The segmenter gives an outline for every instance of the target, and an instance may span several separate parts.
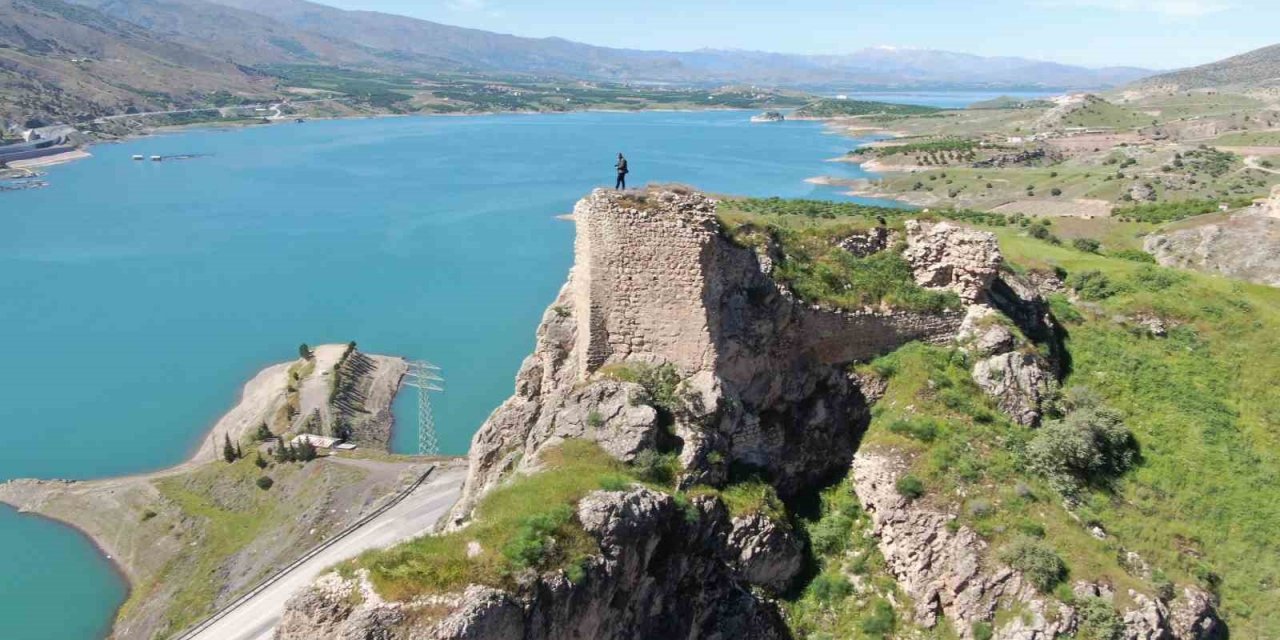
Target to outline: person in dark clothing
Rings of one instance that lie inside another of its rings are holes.
[[[629,172],[628,163],[622,153],[619,153],[616,165],[617,175],[617,180],[615,185],[615,189],[621,190],[626,188],[626,176]]]

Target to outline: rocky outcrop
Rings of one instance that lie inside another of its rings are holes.
[[[904,455],[891,450],[858,452],[852,467],[853,488],[871,518],[880,551],[899,585],[914,601],[913,621],[929,629],[946,619],[962,638],[971,638],[973,622],[994,623],[996,611],[1018,607],[1024,612],[994,629],[994,638],[1002,640],[1037,640],[1053,638],[1075,632],[1080,621],[1077,610],[1037,591],[1020,573],[994,560],[985,541],[967,527],[950,524],[955,515],[926,508],[898,494],[895,484],[911,463]],[[1127,640],[1207,640],[1221,637],[1225,629],[1216,613],[1212,596],[1196,587],[1187,587],[1170,604],[1131,590],[1128,594],[1133,605],[1121,613]],[[1114,593],[1107,587],[1079,581],[1072,589],[1078,599],[1097,597],[1112,601]]]
[[[996,638],[1033,640],[1054,637],[1074,631],[1076,614],[1072,608],[1040,595],[1020,573],[1004,566],[988,566],[987,543],[967,527],[948,526],[955,516],[919,507],[898,493],[894,485],[909,465],[907,460],[891,452],[860,451],[854,459],[852,473],[855,492],[870,516],[880,551],[899,585],[916,602],[912,620],[923,627],[932,628],[947,619],[962,638],[971,638],[973,623],[993,621],[996,610],[1017,603],[1025,613],[996,630]]]
[[[1036,426],[1040,421],[1043,403],[1056,383],[1045,367],[1042,359],[1036,354],[1014,351],[1009,351],[978,361],[973,367],[973,379],[997,404],[1003,412],[1016,422],[1025,426]]]
[[[1144,248],[1163,266],[1185,268],[1237,278],[1272,286],[1280,286],[1280,188],[1276,188],[1269,200],[1228,216],[1225,220],[1215,216],[1212,221],[1199,224],[1180,224],[1176,229],[1150,234],[1144,242]]]
[[[790,638],[790,634],[776,607],[745,588],[734,568],[736,551],[728,540],[739,527],[730,523],[724,507],[716,498],[700,498],[683,508],[670,496],[640,486],[623,491],[600,491],[587,496],[578,504],[577,515],[585,530],[600,543],[601,555],[587,561],[583,576],[572,581],[562,572],[523,577],[515,593],[475,585],[461,594],[390,606],[373,597],[354,605],[351,595],[361,588],[356,579],[343,581],[334,574],[293,598],[276,636],[278,640],[369,638],[439,640],[557,640],[568,637],[608,640],[641,640],[653,638],[709,638],[767,640]],[[407,619],[416,621],[406,629],[402,622]]]
[[[932,224],[910,220],[905,223],[908,245],[903,255],[912,266],[918,284],[925,287],[950,289],[958,294],[967,304],[985,300],[987,291],[996,277],[1003,260],[997,240],[993,234],[960,227],[948,222]]]
[[[770,277],[761,254],[727,240],[715,215],[715,201],[694,192],[663,191],[640,194],[598,190],[576,205],[575,265],[567,283],[539,326],[537,345],[518,373],[515,395],[489,417],[473,439],[471,475],[453,521],[464,520],[476,498],[511,470],[528,466],[540,449],[565,437],[592,438],[624,459],[637,446],[671,433],[667,446],[679,449],[691,482],[721,482],[732,465],[755,467],[771,478],[784,496],[845,468],[868,418],[866,401],[844,365],[880,355],[913,340],[948,342],[957,334],[963,312],[921,313],[883,310],[837,311],[800,302]],[[638,389],[609,380],[618,368],[661,364],[671,366],[683,380],[679,403],[655,425],[634,409],[615,416],[605,408],[633,405]],[[953,262],[935,268],[937,286],[974,283],[962,263],[962,240],[940,248],[937,258]]]
[[[728,547],[734,556],[733,561],[742,577],[751,584],[766,587],[775,592],[784,592],[802,569],[805,558],[803,545],[785,525],[774,521],[763,514],[757,513],[735,518],[732,522],[732,529],[728,537]]]

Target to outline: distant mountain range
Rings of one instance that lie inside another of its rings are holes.
[[[604,81],[688,85],[748,84],[807,89],[1027,89],[1066,90],[1114,87],[1151,74],[1147,70],[1123,67],[1094,69],[1009,57],[986,57],[930,50],[871,48],[847,55],[818,56],[720,50],[681,52],[645,51],[600,47],[554,38],[526,38],[450,26],[391,14],[343,10],[302,0],[0,0],[0,117],[12,120],[37,115],[73,119],[131,109],[161,109],[190,104],[216,90],[238,95],[271,95],[275,84],[269,68],[275,65],[315,65],[412,74],[440,73],[517,74]]]
[[[371,49],[403,53],[455,64],[460,69],[488,72],[512,72],[571,76],[601,80],[688,83],[748,83],[778,86],[844,86],[850,88],[956,87],[1041,88],[1054,89],[1101,88],[1123,84],[1151,74],[1150,70],[1123,67],[1091,69],[1010,57],[991,58],[950,52],[879,47],[839,56],[813,56],[732,50],[702,50],[690,52],[645,51],[591,46],[557,38],[534,39],[461,28],[385,13],[343,10],[303,0],[210,0],[223,5],[265,15],[298,30],[352,42]]]
[[[1182,90],[1215,88],[1220,89],[1247,89],[1280,88],[1280,45],[1272,45],[1212,63],[1147,78],[1137,84],[1137,88],[1162,88]]]

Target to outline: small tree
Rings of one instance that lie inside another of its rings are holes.
[[[261,441],[265,441],[274,437],[274,435],[270,430],[267,424],[263,421],[257,428],[255,435],[256,440]]]
[[[228,434],[224,434],[224,441],[223,454],[224,460],[228,463],[236,462],[237,457],[237,451],[231,442]]]
[[[1073,390],[1068,391],[1068,413],[1063,419],[1050,421],[1043,426],[1027,446],[1026,455],[1029,468],[1045,476],[1056,490],[1068,496],[1074,495],[1083,487],[1090,484],[1102,484],[1128,469],[1137,459],[1137,445],[1132,434],[1123,423],[1121,416],[1114,410],[1101,404],[1093,395]]]
[[[311,443],[309,439],[303,439],[297,448],[296,454],[295,455],[296,459],[302,462],[308,462],[314,460],[317,456],[317,450],[314,444]]]
[[[306,343],[302,343],[299,347],[299,355],[302,359],[309,360],[313,358],[314,354]]]
[[[255,458],[254,462],[257,467],[261,469],[265,469],[269,463],[262,457],[261,453],[258,453]]]

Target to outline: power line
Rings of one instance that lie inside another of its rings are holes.
[[[418,429],[419,455],[439,455],[439,445],[430,398],[431,392],[443,392],[444,379],[439,375],[441,368],[425,361],[411,361],[403,384],[418,389]]]

